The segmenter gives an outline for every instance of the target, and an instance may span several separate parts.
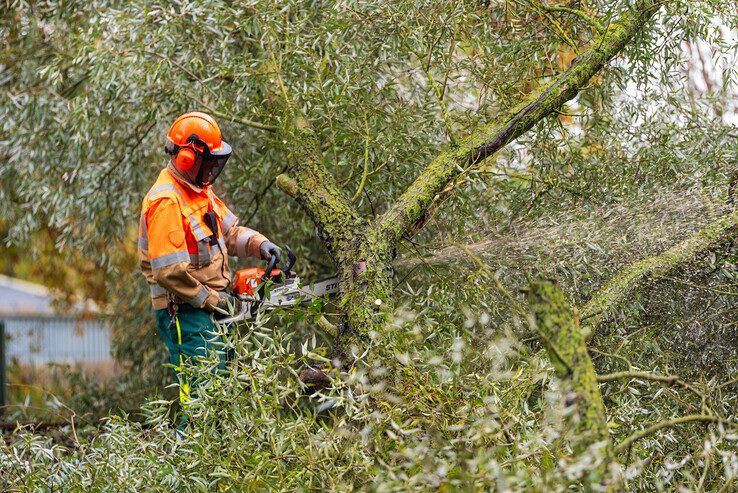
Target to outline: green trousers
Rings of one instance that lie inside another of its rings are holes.
[[[169,352],[169,359],[180,387],[179,395],[181,404],[184,405],[196,391],[197,379],[187,379],[182,373],[182,366],[189,361],[194,364],[197,358],[205,357],[209,354],[216,353],[221,360],[217,370],[226,371],[226,356],[222,339],[210,318],[210,314],[204,310],[187,305],[179,305],[173,321],[166,309],[156,310],[156,317],[159,333]]]

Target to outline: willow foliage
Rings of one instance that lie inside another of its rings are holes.
[[[581,306],[618,271],[635,260],[659,254],[730,211],[738,155],[735,4],[731,0],[670,1],[572,101],[499,152],[493,160],[463,172],[425,219],[425,228],[411,241],[400,242],[394,282],[395,318],[374,341],[389,357],[344,371],[325,392],[307,396],[294,375],[304,364],[328,361],[331,340],[316,330],[315,312],[282,313],[248,326],[230,340],[238,357],[229,376],[211,376],[191,411],[193,427],[184,444],[176,443],[168,414],[169,400],[148,401],[139,420],[113,416],[101,428],[73,430],[65,442],[19,429],[0,448],[3,486],[11,490],[316,489],[389,491],[451,489],[564,491],[585,486],[587,474],[603,457],[596,449],[572,455],[564,424],[570,416],[562,384],[529,329],[525,303],[517,291],[533,277],[557,277],[573,305]],[[141,197],[164,162],[163,135],[174,116],[194,108],[214,113],[236,153],[217,187],[246,224],[294,247],[302,258],[301,274],[308,278],[335,270],[307,214],[274,186],[276,178],[304,154],[273,130],[284,124],[270,99],[283,90],[315,132],[325,166],[351,204],[370,219],[387,210],[432,159],[566,70],[590,41],[616,21],[632,2],[600,1],[556,3],[533,1],[369,1],[7,2],[0,17],[0,209],[9,244],[30,245],[35,231],[49,230],[58,251],[83,251],[108,274],[111,306],[119,327],[117,353],[137,373],[158,382],[158,352],[142,284],[132,271],[133,230]],[[625,371],[677,376],[669,386],[644,377],[614,378],[600,384],[610,435],[620,468],[613,473],[634,490],[728,490],[738,474],[735,425],[735,303],[738,260],[730,237],[667,275],[645,281],[600,327],[589,353],[599,374]],[[322,311],[330,317],[342,307],[328,302]],[[672,423],[690,414],[713,419]],[[638,436],[656,422],[669,425]],[[284,86],[274,86],[275,68]]]

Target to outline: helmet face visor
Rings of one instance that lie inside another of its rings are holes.
[[[202,185],[208,185],[213,184],[224,168],[232,153],[232,149],[230,145],[223,141],[220,150],[213,152],[208,152],[205,146],[206,151],[202,154]]]

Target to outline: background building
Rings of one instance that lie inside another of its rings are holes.
[[[47,288],[41,285],[5,276],[0,275],[0,321],[5,327],[5,364],[36,365],[44,365],[48,363],[63,363],[102,366],[112,363],[111,352],[110,329],[94,315],[95,310],[86,310],[84,316],[80,306],[71,314],[58,314],[53,308],[53,297]]]

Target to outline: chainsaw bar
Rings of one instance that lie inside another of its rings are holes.
[[[255,318],[259,311],[268,311],[279,308],[285,308],[310,303],[313,299],[329,296],[338,292],[338,278],[334,277],[321,280],[301,287],[299,278],[296,277],[271,287],[266,298],[261,300],[250,297],[243,300],[242,308],[240,312],[224,318],[217,318],[215,313],[211,315],[213,321],[222,325],[226,325]]]
[[[240,311],[234,314],[215,306],[215,312],[210,315],[214,323],[229,324],[255,318],[258,313],[284,307],[291,307],[311,302],[312,300],[337,293],[339,286],[338,277],[327,278],[302,287],[299,277],[291,270],[297,259],[289,245],[285,245],[288,260],[283,269],[277,270],[275,268],[280,259],[275,255],[270,256],[266,269],[251,267],[237,271],[230,288],[231,293],[242,301]],[[282,282],[274,283],[275,279]]]
[[[299,286],[299,278],[287,279],[285,283],[274,286],[270,291],[267,298],[262,304],[263,308],[268,309],[272,309],[282,307],[290,307],[295,305],[308,303],[316,298],[332,295],[338,291],[338,278],[334,277],[314,282],[307,286]]]

